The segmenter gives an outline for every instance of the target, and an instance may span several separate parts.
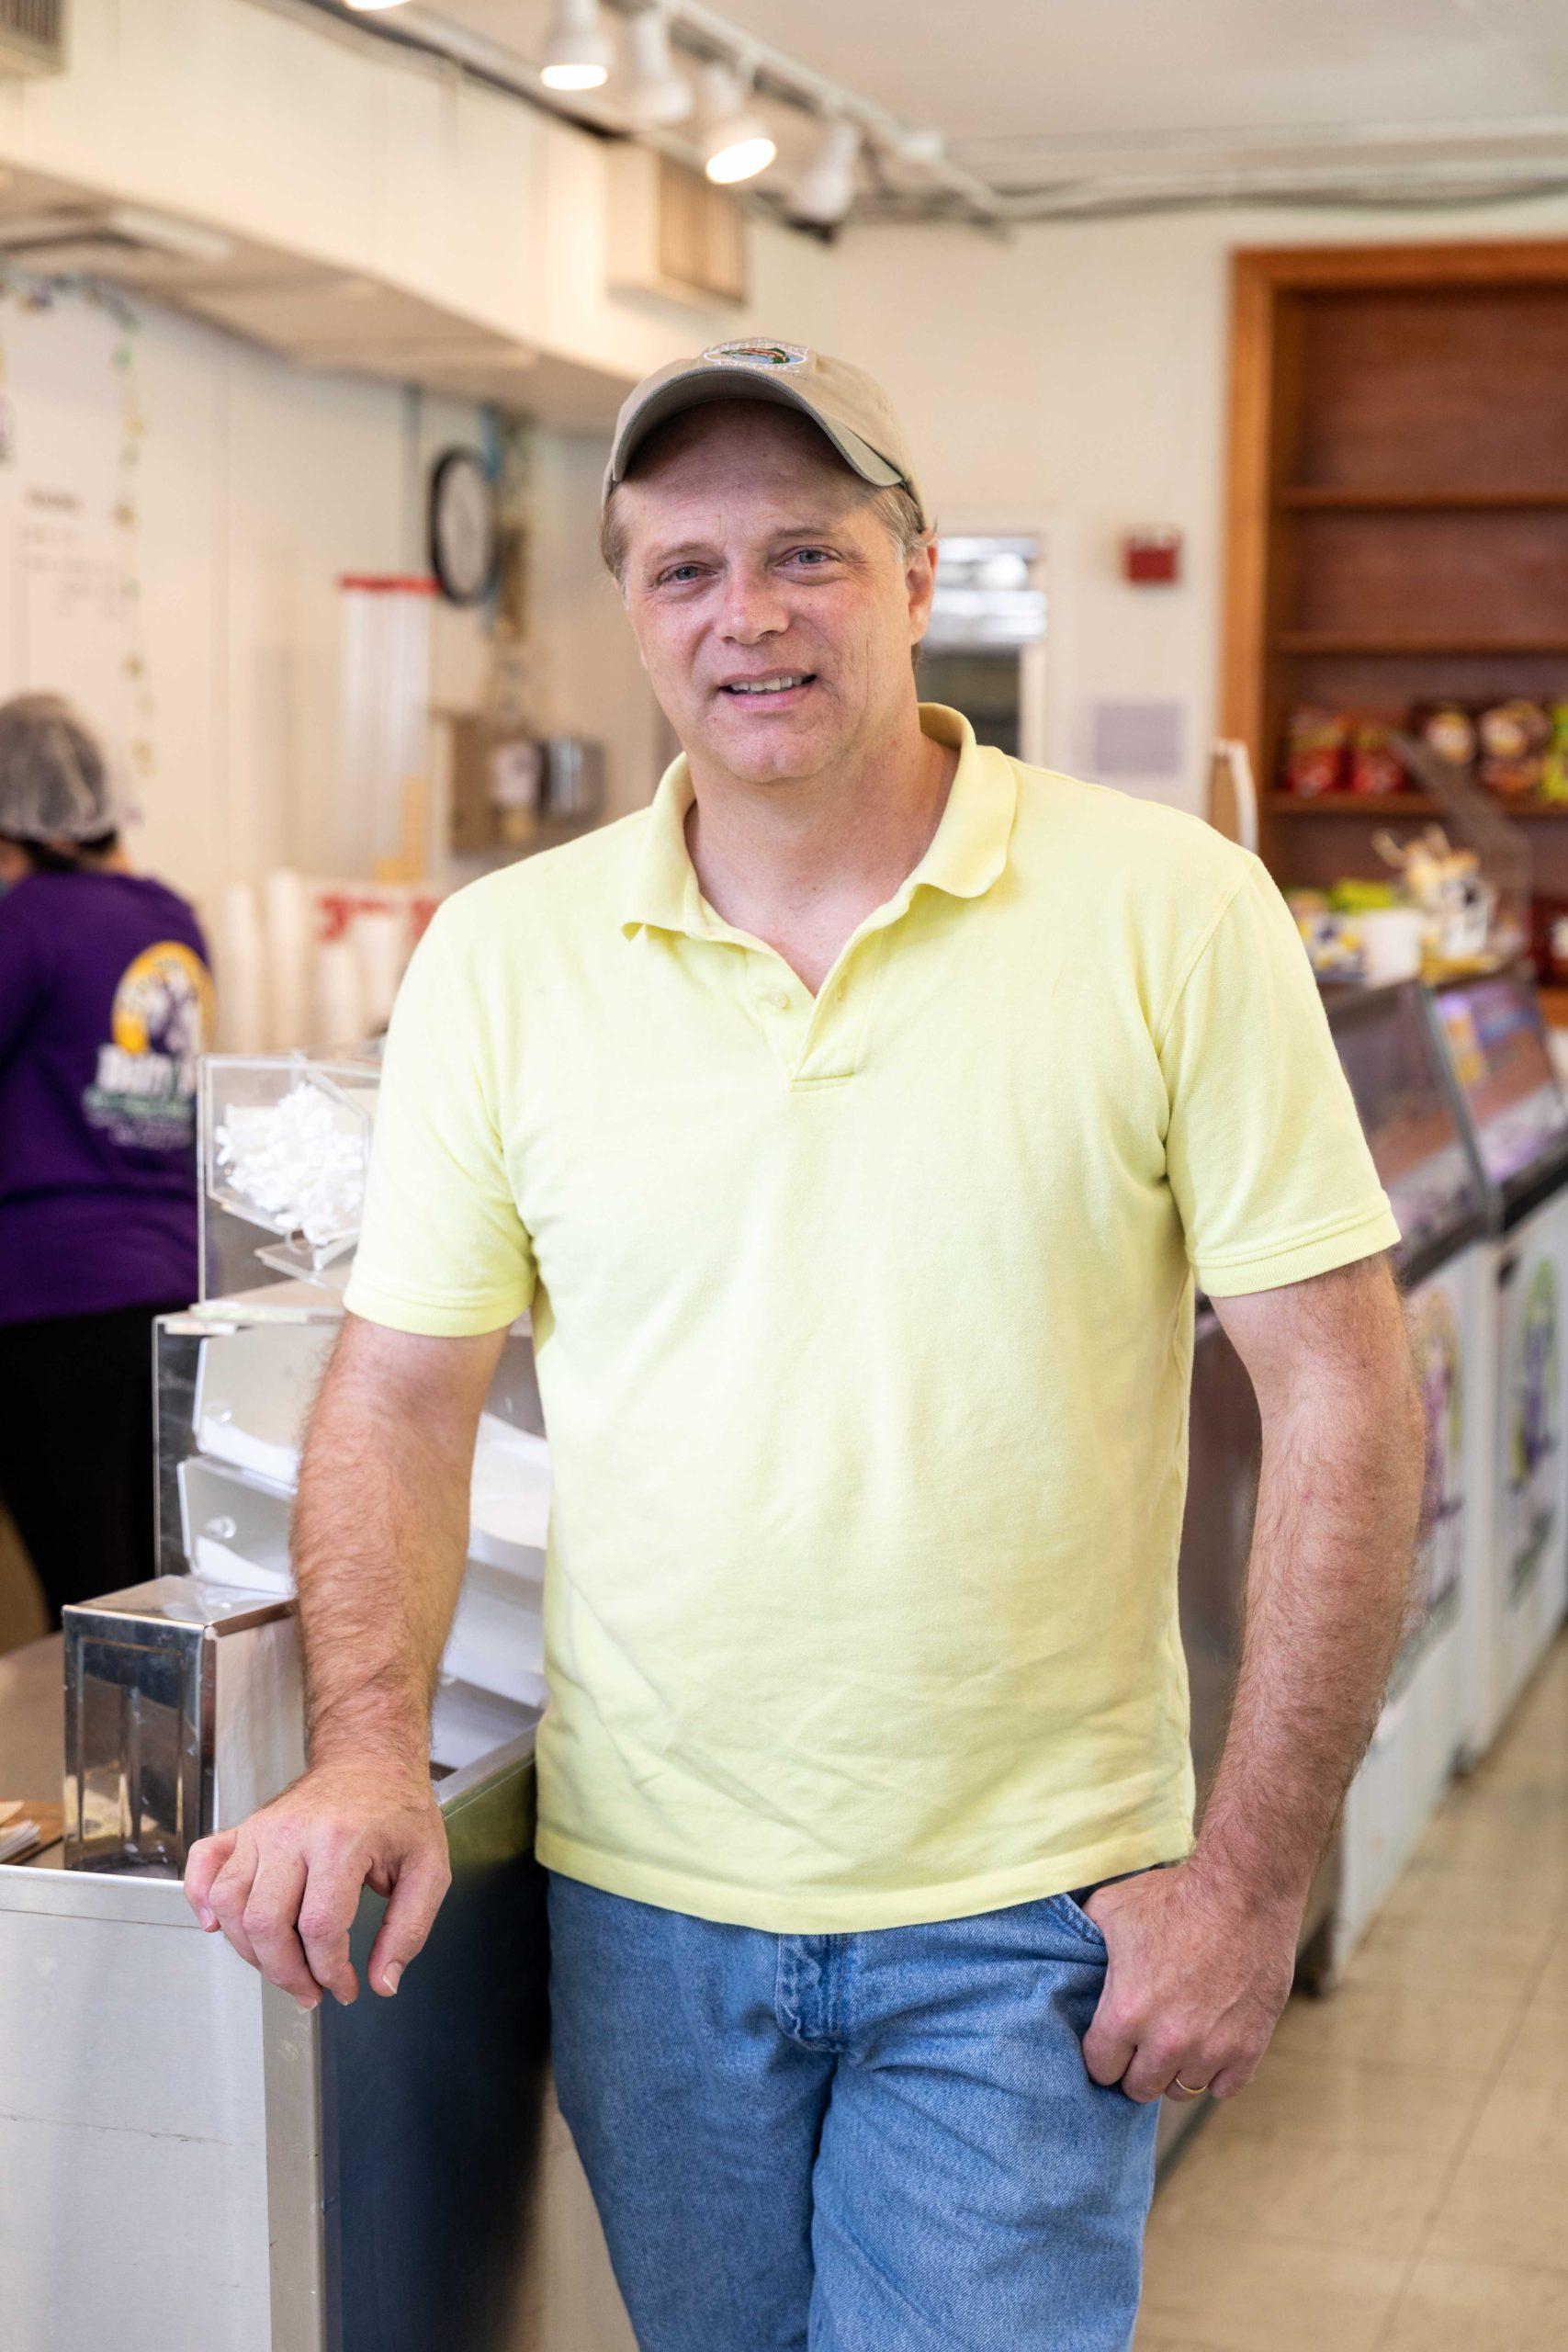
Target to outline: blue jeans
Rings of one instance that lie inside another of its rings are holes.
[[[782,1936],[727,1926],[623,1899],[550,1874],[552,2049],[558,2096],[593,2190],[617,2278],[643,2352],[1125,2352],[1133,2338],[1159,2109],[1092,2082],[1080,2049],[1106,1974],[1104,1939],[1070,1897],[1060,1894],[974,1917],[871,1932]]]

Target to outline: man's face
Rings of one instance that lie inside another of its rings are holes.
[[[914,701],[910,648],[924,632],[931,603],[935,551],[919,548],[908,561],[816,427],[792,413],[757,403],[714,403],[674,429],[644,474],[623,484],[616,494],[626,551],[625,594],[628,615],[656,696],[687,753],[750,784],[814,776],[884,737]]]

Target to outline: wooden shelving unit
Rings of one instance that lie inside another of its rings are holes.
[[[1442,804],[1428,796],[1411,792],[1379,797],[1337,793],[1310,797],[1276,790],[1262,797],[1265,808],[1273,815],[1284,819],[1343,818],[1378,823],[1397,822],[1406,818],[1442,816]],[[1568,820],[1568,804],[1521,800],[1517,802],[1496,801],[1499,814],[1522,821]]]
[[[1282,487],[1275,494],[1275,503],[1280,509],[1322,512],[1512,512],[1568,509],[1568,489],[1467,491],[1453,489],[1368,490],[1298,484]]]
[[[1344,634],[1333,631],[1285,631],[1271,639],[1272,650],[1279,654],[1313,656],[1336,655],[1490,660],[1540,654],[1568,658],[1568,635],[1545,633],[1514,638],[1495,637],[1488,639],[1419,633],[1369,635]]]
[[[1261,789],[1261,849],[1280,880],[1323,883],[1345,874],[1382,874],[1371,837],[1379,825],[1438,813],[1421,794],[1371,803],[1344,795],[1306,802],[1276,791],[1286,718],[1292,706],[1390,712],[1447,694],[1476,704],[1517,694],[1568,700],[1568,240],[1383,248],[1309,248],[1239,254],[1235,266],[1226,615],[1221,703],[1223,732],[1247,741]],[[1499,803],[1504,814],[1528,821],[1535,888],[1568,899],[1568,831],[1550,822],[1560,808]]]

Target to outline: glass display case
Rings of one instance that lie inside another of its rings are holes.
[[[212,1056],[202,1062],[198,1103],[200,1170],[202,1299],[227,1298],[285,1282],[302,1283],[339,1295],[346,1285],[363,1207],[379,1075],[375,1058],[322,1062],[294,1054],[264,1057]]]
[[[1568,1107],[1550,1053],[1539,996],[1527,973],[1512,970],[1442,988],[1433,1000],[1436,1028],[1491,1193],[1496,1235],[1492,1253],[1490,1317],[1496,1370],[1492,1427],[1491,1529],[1487,1620],[1468,1662],[1467,1747],[1476,1757],[1485,1751],[1562,1620],[1568,1595],[1568,1393],[1563,1375],[1564,1302],[1568,1295]]]
[[[1461,1091],[1486,1179],[1500,1196],[1506,1222],[1512,1222],[1544,1189],[1554,1190],[1568,1177],[1568,1108],[1551,1058],[1538,992],[1523,973],[1510,972],[1445,987],[1436,992],[1435,1003],[1453,1074]]]
[[[1489,1193],[1424,989],[1413,981],[1347,997],[1334,1008],[1330,1024],[1380,1179],[1389,1195],[1403,1237],[1395,1253],[1424,1416],[1425,1458],[1421,1533],[1410,1619],[1369,1752],[1348,1796],[1341,1835],[1341,1873],[1332,1936],[1332,1962],[1341,1964],[1405,1869],[1466,1748],[1465,1662],[1484,1637],[1491,1546],[1491,1435],[1495,1408],[1495,1359],[1492,1298],[1492,1216]]]

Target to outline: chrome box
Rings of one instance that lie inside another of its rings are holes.
[[[179,1877],[192,1844],[213,1830],[234,1825],[278,1792],[303,1769],[303,1708],[297,1638],[291,1600],[208,1585],[191,1577],[172,1575],[64,1611],[65,1862],[68,1868]]]

